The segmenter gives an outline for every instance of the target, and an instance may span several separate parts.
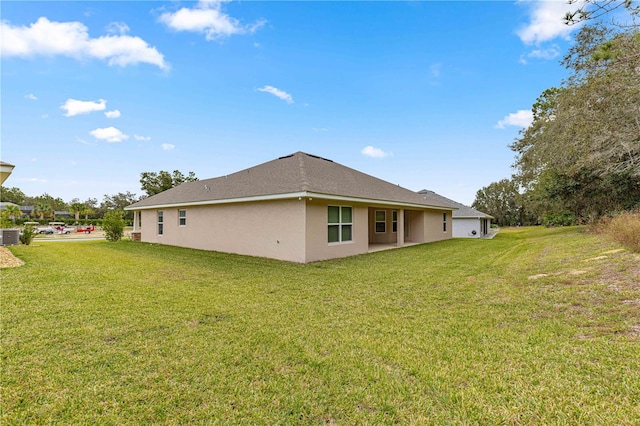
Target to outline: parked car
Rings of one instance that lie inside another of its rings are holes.
[[[43,227],[40,227],[36,228],[36,232],[40,234],[53,234],[54,230],[51,226],[47,226]]]
[[[69,234],[72,232],[76,231],[76,229],[75,227],[71,227],[64,225],[53,228],[55,229],[54,230],[54,233],[59,234]]]
[[[66,226],[64,222],[49,222],[48,226],[42,227],[37,228],[37,232],[41,234],[69,234],[75,231],[75,227]]]
[[[92,225],[80,226],[77,227],[77,232],[83,232],[87,234],[88,234],[95,230],[95,228],[93,224]]]

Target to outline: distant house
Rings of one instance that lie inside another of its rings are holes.
[[[135,203],[124,209],[134,212],[133,239],[141,241],[271,258],[303,263],[362,254],[384,247],[400,247],[452,238],[451,225],[453,207],[436,198],[417,193],[320,157],[300,152],[292,154],[222,177],[185,183]]]
[[[34,217],[35,206],[31,205],[32,206],[20,206],[20,211],[21,209],[22,214],[28,217]]]
[[[0,211],[5,210],[6,210],[8,206],[14,206],[20,208],[21,208],[20,206],[14,203],[8,202],[0,202]]]
[[[453,213],[453,238],[480,238],[489,236],[492,216],[442,196],[434,192],[425,189],[417,192],[431,199],[437,199],[444,203],[447,203],[457,208]]]

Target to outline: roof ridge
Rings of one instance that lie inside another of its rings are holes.
[[[306,154],[302,152],[297,153],[300,174],[301,184],[301,189],[304,191],[308,191],[311,187],[308,176],[306,170],[304,158],[304,155],[298,155],[301,154]]]

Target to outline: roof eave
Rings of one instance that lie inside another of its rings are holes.
[[[143,206],[129,205],[123,209],[128,211],[160,209],[193,206],[201,206],[236,203],[264,201],[271,201],[298,198],[320,199],[372,204],[381,204],[400,207],[427,208],[436,210],[451,211],[458,209],[455,207],[450,207],[395,201],[355,197],[326,194],[304,191],[299,192],[265,195],[224,199],[214,200],[208,200],[184,202],[157,204]]]

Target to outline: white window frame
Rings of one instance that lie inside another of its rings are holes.
[[[386,234],[386,210],[375,210],[374,213],[374,232],[377,234]],[[378,213],[379,212],[380,212],[384,214],[384,220],[380,221],[377,219]],[[378,225],[379,223],[383,224],[384,231],[378,231]]]
[[[398,217],[398,211],[396,210],[392,210],[392,233],[397,233]]]
[[[186,209],[179,209],[178,212],[178,225],[179,227],[183,227],[186,226],[187,221],[186,220]]]
[[[443,232],[447,232],[447,214],[445,211],[443,214]]]
[[[162,210],[158,210],[157,213],[157,229],[158,235],[163,235],[164,221],[164,213]]]
[[[338,241],[329,241],[329,234],[327,233],[327,240],[329,245],[341,244],[346,243],[352,243],[354,239],[353,225],[353,221],[354,209],[352,206],[336,205],[327,205],[327,231],[330,226],[338,226]],[[329,208],[334,207],[338,208],[339,215],[338,222],[329,222]],[[351,240],[343,240],[342,237],[343,226],[351,226]],[[342,213],[344,208],[349,208],[351,211],[351,222],[343,222]]]

